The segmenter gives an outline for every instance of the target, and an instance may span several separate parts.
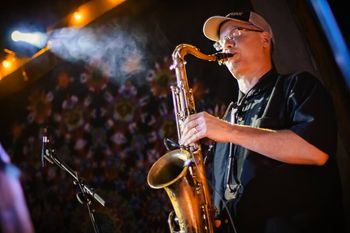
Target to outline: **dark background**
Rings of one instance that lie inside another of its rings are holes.
[[[22,182],[36,232],[93,232],[86,207],[78,202],[75,196],[77,191],[69,175],[54,165],[48,164],[41,166],[41,138],[45,127],[49,127],[49,135],[57,154],[106,200],[108,206],[102,207],[94,201],[97,221],[104,232],[168,232],[166,219],[171,208],[164,190],[153,190],[148,187],[146,179],[149,168],[165,151],[162,141],[165,137],[176,138],[169,85],[174,82],[174,75],[169,69],[173,49],[180,43],[188,43],[196,46],[206,53],[213,53],[212,43],[202,36],[202,24],[210,15],[224,15],[237,6],[250,7],[254,5],[270,21],[278,40],[275,53],[277,68],[287,72],[305,68],[316,74],[328,88],[336,104],[339,121],[340,140],[338,160],[340,164],[345,193],[344,201],[349,214],[348,186],[349,162],[349,150],[346,143],[349,139],[348,108],[349,94],[323,33],[305,1],[251,1],[220,0],[213,3],[198,0],[186,1],[129,0],[91,23],[85,32],[74,37],[56,51],[49,52],[45,60],[53,61],[54,66],[41,76],[27,67],[28,79],[19,90],[9,92],[0,98],[1,114],[1,131],[0,140],[10,155],[12,160],[22,171]],[[13,29],[20,27],[43,30],[59,21],[78,6],[86,1],[10,1],[1,5],[0,28],[2,37],[0,47],[15,51],[18,56],[30,56],[39,50],[26,44],[15,44],[8,39]],[[236,84],[224,67],[188,56],[187,70],[190,84],[194,90],[197,109],[208,111],[218,116],[222,114],[227,103],[237,97]],[[343,2],[329,1],[348,44],[349,31]],[[84,47],[86,51],[70,52],[92,35],[94,39],[91,46]],[[33,60],[30,65],[37,69],[43,67],[43,61]],[[15,74],[6,78],[22,79]],[[211,176],[209,163],[207,176]],[[203,141],[205,147],[211,141]],[[4,88],[4,79],[0,85]],[[322,59],[327,65],[322,64]]]
[[[18,28],[28,29],[29,31],[33,29],[41,31],[46,31],[47,27],[56,23],[69,13],[82,4],[88,2],[87,0],[53,0],[53,1],[37,0],[29,1],[21,0],[4,1],[1,5],[0,12],[0,46],[1,50],[4,48],[12,49],[19,53],[26,55],[30,54],[37,49],[33,48],[23,51],[23,43],[22,47],[18,46],[10,40],[10,35],[12,31]],[[332,9],[333,13],[342,32],[347,45],[349,46],[350,36],[350,31],[348,23],[349,19],[346,10],[345,1],[327,0]],[[217,4],[217,6],[213,6],[212,12],[215,12],[215,8],[219,9],[221,4]],[[170,2],[169,1],[152,1],[161,4],[165,2]],[[138,2],[152,2],[149,0],[142,0]],[[231,1],[233,5],[237,3],[239,1]],[[177,5],[181,5],[181,1],[177,4]],[[174,19],[175,22],[180,19]]]

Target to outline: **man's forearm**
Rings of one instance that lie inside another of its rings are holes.
[[[293,164],[318,165],[322,165],[328,160],[328,155],[290,130],[274,130],[255,128],[248,126],[232,125],[232,133],[229,139],[229,141],[273,159],[283,162]]]

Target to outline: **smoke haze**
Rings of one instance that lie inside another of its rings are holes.
[[[146,71],[145,62],[144,47],[147,42],[147,37],[139,30],[134,29],[133,31],[123,29],[117,22],[112,22],[108,25],[100,25],[96,28],[92,27],[80,28],[63,28],[52,31],[49,37],[48,45],[51,51],[62,59],[74,62],[82,61],[96,68],[100,68],[102,72],[116,82],[122,82],[126,79]]]

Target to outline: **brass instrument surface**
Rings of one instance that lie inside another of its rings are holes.
[[[215,212],[208,186],[200,143],[197,142],[187,147],[182,146],[178,149],[170,151],[164,155],[153,164],[148,174],[147,180],[150,187],[157,189],[164,188],[171,201],[176,216],[176,220],[173,212],[170,213],[168,221],[171,232],[192,233],[214,233],[213,221]],[[188,84],[187,76],[185,67],[186,63],[184,58],[188,53],[200,59],[210,61],[218,61],[221,65],[223,60],[231,56],[230,54],[221,54],[207,55],[201,52],[194,46],[186,44],[180,44],[175,49],[172,55],[173,61],[171,68],[175,70],[176,78],[176,85],[171,87],[174,107],[174,111],[178,135],[178,139],[182,137],[181,126],[187,117],[192,114],[196,113],[195,104],[193,94]]]

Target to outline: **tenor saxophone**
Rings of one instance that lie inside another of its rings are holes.
[[[200,143],[196,142],[187,147],[182,147],[168,152],[160,158],[154,163],[149,171],[147,178],[147,182],[151,188],[158,189],[164,188],[170,200],[174,210],[169,214],[168,221],[169,228],[172,233],[214,233],[214,216],[215,210],[212,204],[210,191],[208,187],[202,153]],[[172,55],[173,63],[170,69],[175,69],[176,77],[176,85],[171,86],[174,107],[174,111],[177,129],[178,139],[182,136],[181,126],[187,117],[196,112],[194,99],[192,91],[189,87],[186,72],[184,58],[188,53],[200,59],[210,61],[218,61],[220,65],[232,54],[219,53],[211,55],[204,54],[197,48],[191,45],[185,44],[180,44],[175,49]]]

